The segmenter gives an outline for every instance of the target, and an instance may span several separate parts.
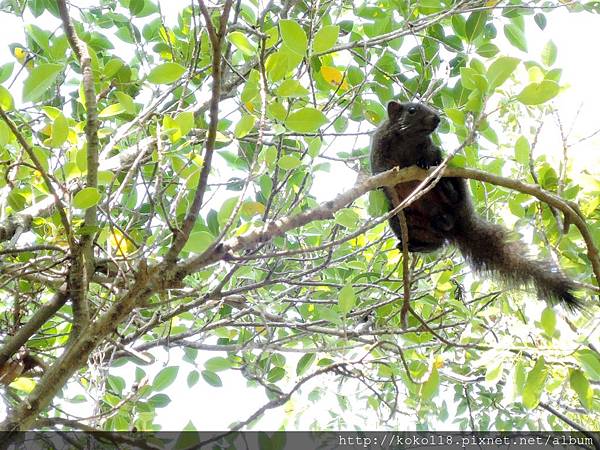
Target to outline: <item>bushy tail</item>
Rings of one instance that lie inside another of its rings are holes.
[[[522,242],[510,240],[508,231],[502,227],[485,221],[472,211],[460,215],[462,220],[458,225],[456,235],[453,240],[471,267],[477,271],[490,272],[510,286],[534,286],[539,296],[554,304],[559,302],[571,310],[582,309],[583,303],[571,292],[576,289],[575,283],[567,277],[549,260],[537,260],[529,259],[526,255],[526,247]]]

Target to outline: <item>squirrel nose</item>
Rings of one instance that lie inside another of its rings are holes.
[[[441,120],[439,116],[435,115],[432,118],[432,123],[437,127],[438,124],[439,126],[440,120]]]

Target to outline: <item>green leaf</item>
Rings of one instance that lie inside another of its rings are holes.
[[[345,208],[334,213],[335,222],[347,228],[352,229],[356,227],[359,221],[359,216],[353,209],[349,208]]]
[[[367,99],[363,101],[363,112],[366,119],[371,123],[375,125],[379,124],[383,120],[384,120],[387,114],[385,109],[379,102]]]
[[[64,66],[57,64],[43,63],[38,66],[33,68],[27,79],[23,82],[23,101],[26,102],[30,101],[33,102],[38,100],[45,94],[48,89],[54,82]]]
[[[458,109],[454,108],[448,108],[444,110],[446,114],[452,121],[453,122],[458,125],[464,126],[465,122],[465,116],[464,112]]]
[[[151,384],[154,391],[161,391],[165,389],[171,385],[175,380],[179,371],[179,367],[175,366],[170,366],[163,369],[156,375]]]
[[[475,81],[475,77],[478,73],[477,71],[471,68],[465,67],[460,68],[461,82],[464,87],[471,90],[477,88],[477,85]]]
[[[192,253],[199,254],[203,253],[212,243],[216,239],[213,235],[208,232],[204,231],[195,231],[191,232],[188,240],[183,248],[184,251]]]
[[[499,48],[495,45],[491,43],[487,42],[477,47],[476,52],[478,54],[481,56],[488,58],[494,57],[499,51]]]
[[[129,3],[129,9],[130,13],[134,16],[138,14],[143,10],[144,6],[144,0],[130,0]]]
[[[131,96],[119,91],[115,91],[115,95],[119,101],[119,103],[122,107],[124,111],[130,114],[134,114],[138,111],[133,100]]]
[[[268,56],[266,61],[265,66],[267,73],[267,77],[270,82],[274,82],[280,80],[285,76],[288,71],[288,62],[289,58],[286,52],[278,51]]]
[[[600,381],[600,356],[595,352],[591,350],[587,349],[583,349],[577,351],[574,356],[578,362],[579,362],[587,376],[594,381]]]
[[[277,102],[270,102],[267,106],[267,114],[269,117],[281,122],[285,121],[287,115],[287,111],[285,107],[281,103]]]
[[[50,146],[57,148],[61,146],[67,139],[69,131],[68,121],[67,120],[62,112],[54,119],[51,129],[51,133]]]
[[[544,30],[546,26],[547,22],[547,20],[545,14],[541,13],[538,13],[534,15],[534,20],[535,22],[541,30]]]
[[[5,122],[1,121],[0,122],[0,147],[4,147],[10,141],[12,134],[12,133],[8,126]]]
[[[29,24],[24,26],[27,33],[43,50],[47,51],[49,46],[49,42],[50,32],[44,30],[33,24]]]
[[[238,201],[239,197],[233,197],[224,201],[218,213],[218,220],[220,225],[223,226],[225,225],[232,214],[235,207]]]
[[[14,64],[12,61],[11,63],[7,63],[0,66],[0,83],[2,83],[9,79],[12,74],[14,68]]]
[[[328,122],[327,118],[320,110],[310,107],[306,107],[295,112],[289,115],[285,123],[286,127],[291,130],[297,132],[313,132],[319,129],[320,127]]]
[[[239,139],[247,135],[251,131],[255,124],[255,117],[251,115],[244,114],[236,125],[234,132],[234,136]]]
[[[191,111],[185,111],[178,114],[174,119],[174,121],[177,125],[179,129],[180,134],[183,136],[187,135],[194,125],[194,113]]]
[[[279,381],[285,377],[286,373],[285,369],[281,367],[274,367],[274,368],[270,370],[267,376],[267,381],[270,383],[275,383]]]
[[[522,103],[526,105],[536,105],[544,103],[555,97],[560,91],[559,85],[553,81],[545,80],[538,83],[532,83],[527,86],[517,95],[517,99]]]
[[[231,369],[232,365],[231,361],[225,358],[221,357],[214,357],[207,360],[204,365],[206,370],[208,370],[212,372],[216,372]]]
[[[101,195],[96,187],[86,187],[81,190],[74,196],[73,201],[73,206],[80,209],[86,209],[96,205],[101,200]]]
[[[238,31],[234,31],[228,35],[228,40],[237,48],[243,53],[248,56],[252,56],[252,55],[256,54],[257,49],[255,45],[250,42],[246,35]]]
[[[338,302],[340,310],[344,315],[351,311],[354,307],[356,303],[356,296],[353,288],[351,284],[346,284],[339,292]]]
[[[550,307],[546,307],[542,312],[541,317],[541,324],[543,328],[547,335],[552,336],[554,333],[556,326],[556,321],[557,323],[555,311]]]
[[[305,32],[299,24],[295,20],[287,19],[279,21],[280,34],[285,45],[291,50],[300,56],[304,56],[306,53],[308,40]]]
[[[298,157],[291,155],[284,155],[279,159],[278,164],[279,167],[284,170],[291,170],[296,168],[300,166],[302,162]]]
[[[569,372],[570,375],[569,378],[570,387],[576,392],[581,403],[587,410],[591,410],[592,408],[593,390],[591,386],[584,373],[580,370],[576,370],[570,369]]]
[[[171,403],[171,401],[170,397],[165,394],[156,394],[148,399],[148,404],[155,408],[161,408],[167,406]]]
[[[312,353],[308,353],[304,355],[303,355],[298,362],[296,368],[296,373],[298,376],[302,376],[308,369],[312,365],[316,358],[316,354]]]
[[[557,55],[557,48],[551,39],[544,47],[542,51],[541,58],[543,64],[547,66],[551,66],[555,63]]]
[[[124,62],[119,58],[113,58],[107,62],[104,67],[104,76],[109,79],[116,75],[119,70],[124,66]]]
[[[502,377],[503,373],[503,369],[504,365],[502,360],[498,361],[494,360],[486,368],[485,380],[488,385],[494,385],[498,383]]]
[[[515,367],[515,371],[514,382],[515,390],[518,395],[522,395],[526,382],[526,370],[522,359],[519,359]]]
[[[9,90],[3,86],[0,86],[0,107],[5,111],[13,110],[14,102]]]
[[[98,115],[99,118],[103,119],[112,117],[122,113],[126,111],[123,105],[119,102],[108,106],[101,111]]]
[[[535,365],[528,375],[523,392],[523,403],[526,408],[531,410],[537,407],[546,382],[548,373],[543,356],[541,356],[537,361]]]
[[[214,387],[221,387],[224,385],[223,384],[220,378],[216,373],[207,370],[203,370],[201,374],[204,380],[210,385]]]
[[[335,25],[328,25],[320,29],[314,36],[312,44],[312,53],[321,53],[325,52],[329,50],[335,45],[338,38],[339,32],[339,26]]]
[[[487,71],[487,77],[491,91],[503,84],[510,76],[516,68],[520,61],[518,58],[508,57],[500,57],[490,65]]]
[[[509,42],[514,46],[524,52],[527,52],[527,45],[526,38],[524,32],[521,28],[516,25],[511,23],[504,26],[504,33]]]
[[[167,62],[153,68],[150,72],[147,77],[147,81],[154,84],[170,84],[178,80],[182,76],[186,69],[178,63]]]
[[[421,391],[421,401],[428,401],[432,399],[437,393],[439,388],[440,380],[438,369],[434,366],[428,379],[422,386]]]
[[[457,35],[461,37],[465,37],[466,33],[465,34],[466,20],[462,15],[457,14],[453,14],[455,15],[452,15],[451,22],[452,28]]]
[[[306,95],[310,92],[306,88],[302,86],[298,80],[292,79],[288,79],[283,81],[277,89],[276,94],[281,97],[301,97]]]
[[[370,191],[369,194],[368,210],[367,211],[371,217],[379,217],[387,212],[387,201],[384,193],[379,190],[374,191]]]
[[[465,25],[465,31],[467,42],[472,42],[483,32],[489,13],[486,11],[480,11],[471,13],[468,18]]]
[[[200,374],[197,370],[193,370],[188,374],[187,379],[187,384],[189,388],[194,387],[192,386],[196,385],[199,380],[200,376]]]
[[[531,152],[530,147],[528,140],[524,136],[520,136],[517,140],[515,144],[515,158],[518,163],[526,167],[529,163],[530,155]]]

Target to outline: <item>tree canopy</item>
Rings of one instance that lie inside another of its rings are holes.
[[[396,429],[408,419],[414,429],[507,430],[591,430],[600,428],[599,282],[600,192],[597,167],[574,171],[574,156],[593,152],[595,128],[577,137],[563,121],[554,100],[570,94],[556,63],[558,48],[549,38],[541,54],[528,53],[528,29],[544,30],[558,9],[583,16],[600,13],[600,2],[443,0],[356,2],[228,0],[213,4],[200,0],[170,4],[154,0],[99,0],[88,5],[62,0],[5,0],[0,3],[3,19],[23,20],[23,39],[9,44],[14,60],[0,61],[0,174],[0,380],[6,413],[0,429],[160,430],[157,409],[170,407],[170,389],[223,389],[222,373],[235,373],[242,389],[261,390],[264,400],[249,417],[239,417],[230,429],[249,429],[270,409],[281,409],[283,429],[300,424],[294,401],[301,397],[323,412],[303,427],[319,430],[376,427]],[[386,104],[392,100],[429,102],[444,115],[435,138],[449,156],[444,174],[467,177],[479,215],[514,230],[530,253],[553,259],[578,285],[587,310],[573,313],[547,304],[527,290],[513,290],[471,270],[454,247],[430,254],[403,254],[387,224],[388,213],[380,186],[433,176],[415,167],[369,176],[369,135],[386,117]],[[157,349],[182,349],[182,359],[156,361]],[[552,129],[560,136],[551,149],[544,137]],[[192,415],[185,429],[200,428]],[[149,366],[163,364],[159,372],[150,376]],[[176,22],[165,19],[176,8]]]

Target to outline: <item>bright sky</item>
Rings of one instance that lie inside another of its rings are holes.
[[[599,62],[594,50],[600,39],[600,29],[597,15],[587,14],[571,14],[559,11],[548,15],[548,27],[542,32],[531,21],[527,22],[529,52],[531,59],[538,59],[542,49],[548,39],[552,39],[559,49],[556,66],[563,69],[561,84],[570,87],[553,101],[562,115],[563,123],[570,126],[579,109],[579,115],[572,134],[573,139],[585,137],[600,128],[598,109],[600,104],[599,73]],[[262,389],[249,389],[240,375],[235,372],[219,373],[224,383],[224,388],[212,388],[201,380],[193,389],[188,389],[184,381],[193,367],[182,361],[177,382],[167,391],[173,401],[167,408],[159,411],[159,423],[166,429],[178,430],[184,427],[191,417],[196,428],[205,430],[226,429],[234,421],[244,419],[267,401]],[[7,46],[12,43],[24,42],[23,31],[24,23],[18,21],[12,16],[0,14],[3,29],[0,35],[0,64],[15,60]],[[600,134],[573,148],[574,167],[577,173],[586,169],[600,167]],[[337,172],[316,180],[316,190],[326,195],[331,192],[332,184],[339,190],[352,186],[355,178]],[[560,155],[560,141],[555,123],[547,124],[537,151]],[[286,429],[305,429],[315,415],[326,408],[311,408],[304,396],[294,396],[295,411],[306,409],[306,414],[297,425],[288,423]],[[179,350],[169,352],[157,351],[161,362],[144,369],[150,374],[150,378],[166,364],[177,364],[181,355]],[[273,412],[269,413],[259,423],[258,429],[277,429],[282,424],[284,409],[280,408]],[[174,23],[176,13],[188,0],[162,1],[162,9],[169,23]],[[40,27],[52,30],[58,26],[58,20],[46,14],[34,22]],[[512,46],[506,44],[501,46],[506,54],[527,58]],[[207,352],[198,358],[198,369],[202,370],[202,361],[206,358],[223,355]],[[133,364],[128,365],[118,370],[118,374],[124,377],[132,372]],[[14,83],[13,95],[19,103],[21,87],[20,83]],[[98,3],[93,1],[77,1],[79,7]],[[296,361],[298,354],[289,354],[287,360]],[[319,380],[319,386],[328,386],[323,380]],[[310,389],[304,389],[302,393],[307,394]],[[365,146],[367,142],[363,141],[359,145]],[[332,393],[337,388],[332,385]]]

